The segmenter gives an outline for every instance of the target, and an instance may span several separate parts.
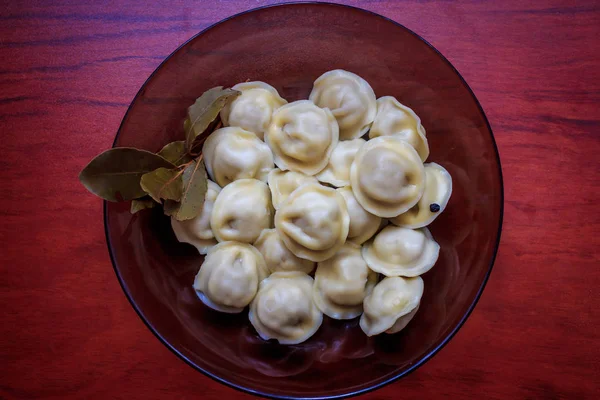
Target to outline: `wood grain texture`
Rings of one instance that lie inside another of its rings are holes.
[[[101,203],[77,182],[77,173],[95,155],[110,146],[128,105],[146,78],[170,52],[198,31],[231,14],[275,2],[242,0],[194,2],[58,1],[0,2],[0,116],[1,252],[0,399],[207,398],[251,398],[219,384],[188,367],[155,339],[129,305],[114,275],[105,245]],[[371,399],[472,398],[509,399],[599,398],[600,394],[600,297],[600,215],[595,206],[600,192],[600,3],[592,1],[498,2],[462,1],[384,1],[346,2],[383,14],[420,34],[446,56],[468,81],[488,115],[500,150],[505,181],[505,217],[501,247],[491,278],[475,311],[454,339],[432,360],[405,379],[363,397]]]

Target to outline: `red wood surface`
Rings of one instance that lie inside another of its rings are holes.
[[[149,2],[56,0],[27,2],[2,0],[0,4],[0,181],[1,310],[0,339],[0,398],[87,399],[132,398],[251,398],[208,379],[179,360],[150,333],[128,303],[113,273],[104,239],[101,201],[87,193],[77,180],[78,171],[95,155],[110,146],[127,106],[146,78],[171,51],[198,31],[228,16],[272,1],[159,1]],[[598,398],[600,394],[599,310],[600,264],[600,213],[596,204],[600,191],[600,4],[596,1],[495,2],[430,0],[421,1],[349,1],[405,24],[436,46],[465,77],[486,110],[500,149],[505,181],[505,220],[499,256],[483,297],[465,326],[435,358],[406,378],[364,397],[372,399],[475,398],[509,399],[540,398]]]

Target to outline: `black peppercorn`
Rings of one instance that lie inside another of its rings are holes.
[[[436,203],[432,203],[431,205],[430,203],[430,211],[434,213],[436,213],[440,211],[440,205]]]

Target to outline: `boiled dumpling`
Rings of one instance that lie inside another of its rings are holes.
[[[329,110],[320,108],[308,100],[301,100],[282,106],[273,113],[270,126],[265,134],[265,140],[273,152],[276,165],[282,170],[291,170],[301,172],[307,175],[313,175],[324,169],[334,148],[338,144],[339,134],[337,122]]]
[[[252,301],[258,291],[259,283],[269,275],[262,255],[252,246],[244,243],[234,242],[222,242],[213,247],[208,253],[196,277],[193,285],[203,303],[215,310],[230,313],[239,313]]]
[[[429,148],[425,130],[421,123],[420,119],[412,109],[402,104],[395,98],[391,96],[385,96],[377,99],[377,114],[369,132],[369,138],[373,138],[381,136],[396,136],[405,140],[415,148],[422,161],[425,161],[429,155]]]
[[[303,342],[312,336],[319,328],[323,319],[323,315],[319,309],[314,303],[311,295],[313,284],[313,279],[305,273],[299,272],[275,272],[260,283],[259,290],[250,306],[249,318],[251,323],[264,340],[275,339],[282,344],[297,344]]]
[[[396,333],[404,329],[408,324],[414,317],[418,311],[419,309],[420,304],[418,304],[412,311],[405,315],[397,319],[393,326],[392,327],[386,330],[385,333],[392,334]]]
[[[382,225],[382,218],[368,212],[358,203],[350,186],[342,188],[336,190],[344,197],[350,218],[349,229],[347,240],[358,244],[362,244],[373,236]]]
[[[237,127],[226,127],[214,131],[205,141],[202,152],[209,177],[222,187],[236,180],[252,178],[266,182],[268,173],[274,168],[273,156],[268,146],[253,133]]]
[[[179,242],[188,243],[195,246],[201,254],[206,254],[209,249],[217,243],[211,228],[210,222],[213,206],[217,196],[221,189],[217,184],[209,180],[202,211],[197,217],[189,220],[179,221],[171,216],[171,225],[175,235]]]
[[[272,227],[273,213],[269,188],[264,182],[254,179],[241,179],[233,182],[221,190],[215,201],[211,218],[211,227],[215,237],[219,242],[226,241],[236,241],[248,243],[253,243],[264,229]]]
[[[350,173],[350,168],[356,154],[359,149],[366,141],[360,138],[358,139],[344,141],[340,141],[334,149],[327,165],[324,170],[323,170],[316,175],[317,179],[322,182],[328,183],[336,187],[341,187],[349,185]]]
[[[344,198],[336,190],[317,184],[310,183],[301,186],[292,193],[280,207],[275,214],[275,227],[289,250],[298,257],[318,262],[333,256],[343,245],[347,238],[350,219]]]
[[[359,149],[351,166],[350,179],[354,195],[360,204],[368,211],[378,216],[386,218],[394,217],[408,210],[417,203],[424,191],[425,183],[423,165],[415,149],[402,139],[391,136],[383,136],[370,140]]]
[[[391,219],[391,221],[394,225],[410,228],[420,228],[430,224],[446,207],[452,192],[452,178],[446,169],[435,163],[429,163],[424,165],[425,175],[425,189],[423,194],[417,204],[403,214]]]
[[[273,207],[277,210],[281,204],[294,190],[303,184],[308,183],[318,183],[317,179],[313,176],[309,176],[299,172],[291,171],[283,171],[277,168],[276,168],[268,173],[268,184],[271,191]]]
[[[271,272],[286,271],[298,271],[306,273],[311,273],[315,266],[313,261],[302,259],[294,255],[285,245],[275,229],[264,229],[254,245],[261,253],[265,260],[267,267]]]
[[[233,90],[241,91],[241,95],[223,109],[220,114],[224,126],[230,126],[239,127],[254,133],[262,140],[264,136],[264,133],[268,128],[274,110],[287,103],[286,99],[281,98],[276,89],[262,81],[240,83],[232,87]]]
[[[366,80],[351,72],[339,69],[327,72],[320,76],[314,83],[309,99],[320,107],[327,108],[331,110],[338,123],[340,140],[348,140],[358,138],[366,133],[374,119],[377,111],[376,98],[373,90]]]
[[[364,312],[360,320],[360,326],[367,336],[373,336],[384,332],[390,330],[390,334],[396,332],[403,328],[402,324],[406,325],[409,322],[405,319],[395,326],[394,325],[403,317],[407,316],[419,306],[424,290],[424,284],[422,278],[418,277],[411,278],[395,277],[389,277],[384,279],[376,285],[370,294],[366,296],[363,304]],[[412,316],[407,318],[409,321]]]
[[[323,313],[334,319],[353,319],[362,313],[362,304],[365,297],[371,291],[377,280],[377,274],[369,269],[361,254],[360,246],[348,241],[333,257],[318,263],[313,290],[313,298],[316,304]]]
[[[366,243],[362,250],[363,257],[371,269],[387,276],[401,276],[412,277],[420,275],[430,270],[438,259],[440,247],[426,227],[416,230],[389,225],[376,235],[373,240]]]

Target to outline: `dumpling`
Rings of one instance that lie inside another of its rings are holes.
[[[258,290],[259,284],[269,274],[262,256],[254,247],[248,244],[230,241],[217,244],[208,253],[195,278],[193,286],[202,302],[214,310],[229,313],[239,313],[253,300]]]
[[[215,201],[211,218],[211,227],[215,237],[219,242],[228,241],[236,241],[248,243],[253,243],[264,229],[272,227],[273,213],[269,188],[264,182],[254,179],[241,179],[233,182],[221,190]]]
[[[350,218],[349,229],[347,240],[358,244],[362,244],[374,235],[382,225],[382,218],[368,212],[358,203],[352,191],[351,187],[347,186],[336,190],[344,197]]]
[[[420,302],[412,311],[405,315],[397,319],[393,326],[384,332],[390,334],[393,334],[399,332],[405,328],[408,324],[414,317],[418,311],[420,304]]]
[[[314,175],[324,169],[334,148],[338,144],[339,134],[337,122],[329,110],[320,108],[308,100],[301,100],[282,106],[273,113],[270,126],[265,134],[265,140],[273,152],[275,163],[281,170],[291,170],[301,172],[307,175]]]
[[[426,227],[416,230],[389,225],[363,246],[362,253],[363,257],[371,269],[387,276],[401,276],[412,277],[420,275],[430,270],[438,259],[440,247]]]
[[[220,114],[224,126],[228,126],[239,127],[243,129],[254,133],[262,140],[264,136],[264,132],[268,129],[273,111],[287,103],[285,99],[281,98],[276,89],[264,82],[256,81],[237,84],[231,88],[241,92],[241,95],[223,109]]]
[[[424,165],[425,175],[425,189],[423,194],[417,204],[404,213],[389,220],[395,225],[414,229],[423,227],[429,225],[446,207],[452,193],[452,179],[447,170],[438,164],[434,163],[429,163]]]
[[[274,168],[273,155],[268,146],[253,133],[237,127],[229,127],[216,130],[207,138],[203,146],[202,152],[208,174],[212,180],[222,187],[236,180],[252,178],[266,182],[268,173]]]
[[[267,267],[271,272],[286,271],[298,271],[306,273],[311,273],[315,266],[313,261],[302,259],[294,255],[285,245],[275,229],[264,229],[254,245],[261,253],[265,260]]]
[[[316,304],[323,313],[334,319],[353,319],[362,313],[362,304],[365,297],[370,292],[377,281],[377,274],[369,269],[361,254],[360,246],[348,241],[333,257],[318,263],[314,279],[313,298]]]
[[[402,139],[391,136],[383,136],[370,140],[359,149],[351,166],[350,179],[353,192],[358,202],[368,211],[380,217],[391,218],[405,212],[416,204],[422,195],[425,187],[424,167],[415,149]]]
[[[196,247],[200,254],[206,254],[211,247],[218,243],[215,238],[210,225],[210,221],[214,203],[218,194],[221,190],[220,186],[209,180],[202,211],[197,217],[189,220],[179,221],[171,216],[171,225],[175,235],[179,242],[188,243]]]
[[[373,90],[366,80],[355,74],[344,70],[339,69],[327,72],[320,76],[314,83],[309,99],[320,107],[330,109],[338,122],[340,140],[348,140],[358,138],[366,133],[374,119],[377,111],[376,98]]]
[[[369,138],[373,138],[381,136],[396,136],[405,140],[415,148],[422,161],[425,161],[429,155],[429,148],[425,130],[420,119],[412,109],[402,104],[395,98],[391,96],[385,96],[377,99],[377,114],[369,132]]]
[[[277,210],[283,201],[297,188],[303,184],[308,183],[318,183],[317,179],[313,176],[309,176],[299,172],[291,171],[283,171],[277,168],[276,168],[268,173],[268,184],[271,191],[273,207]]]
[[[259,290],[250,306],[249,319],[261,338],[266,340],[276,339],[279,343],[289,345],[304,342],[317,331],[323,321],[323,314],[313,302],[312,295],[313,279],[305,273],[299,272],[275,272],[260,283]]]
[[[360,326],[367,336],[372,336],[391,330],[387,333],[393,333],[399,331],[409,322],[404,319],[398,325],[394,326],[401,318],[407,316],[419,306],[424,290],[424,284],[422,278],[418,277],[411,278],[395,277],[389,277],[384,279],[376,285],[370,294],[366,296],[363,304],[364,312],[360,320]],[[408,320],[413,317],[407,317]],[[405,321],[407,323],[402,326]]]
[[[337,144],[332,153],[328,163],[324,170],[323,170],[316,175],[317,179],[322,182],[328,183],[336,187],[341,187],[349,185],[350,173],[350,167],[358,150],[366,141],[360,138],[355,140],[342,141]]]
[[[295,190],[280,207],[275,214],[275,227],[288,249],[298,257],[317,262],[322,261],[334,255],[343,245],[347,238],[349,227],[349,216],[344,198],[336,190],[317,184],[308,183]]]

